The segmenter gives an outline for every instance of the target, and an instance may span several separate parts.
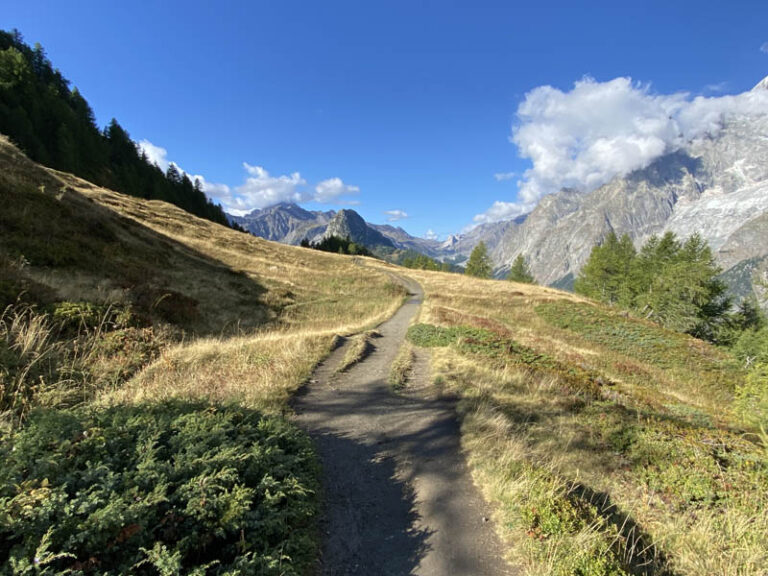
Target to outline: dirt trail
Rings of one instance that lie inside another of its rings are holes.
[[[414,371],[414,392],[396,396],[386,383],[390,367],[404,339],[409,323],[421,304],[422,290],[416,283],[406,282],[413,295],[393,317],[378,328],[382,336],[374,341],[375,350],[363,361],[341,374],[333,373],[346,348],[337,349],[317,370],[294,404],[298,423],[314,438],[322,461],[325,510],[321,526],[324,539],[318,573],[325,575],[416,575],[428,576],[512,574],[501,555],[501,549],[493,529],[488,508],[472,482],[460,450],[459,429],[451,399],[427,398],[418,391],[428,384],[427,356],[419,356]]]

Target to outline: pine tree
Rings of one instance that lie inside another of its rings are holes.
[[[467,264],[465,273],[468,275],[480,278],[490,278],[492,274],[492,267],[485,243],[481,241],[480,243],[476,245],[471,254]]]
[[[632,241],[626,233],[619,240],[612,230],[606,237],[602,244],[594,247],[587,262],[580,272],[574,284],[574,288],[576,292],[601,301],[612,304],[619,303],[626,306],[631,305],[632,295],[630,283],[630,277],[631,267],[636,254]]]
[[[521,283],[534,284],[535,280],[523,255],[519,254],[515,260],[506,279],[508,280]]]

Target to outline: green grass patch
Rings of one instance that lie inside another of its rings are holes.
[[[730,357],[686,335],[664,329],[652,323],[632,318],[617,312],[611,312],[591,305],[566,301],[545,302],[535,307],[535,312],[551,325],[577,333],[585,339],[614,351],[661,368],[669,368],[681,366],[697,366],[700,370],[721,371],[728,366],[729,360],[733,364]]]
[[[2,574],[61,574],[71,572],[85,574],[302,574],[315,555],[313,524],[316,512],[317,464],[309,439],[283,419],[236,407],[217,407],[201,404],[168,403],[71,411],[36,410],[21,429],[0,440],[0,561]]]
[[[453,346],[460,352],[474,358],[482,358],[499,368],[509,365],[523,366],[528,370],[552,376],[573,391],[594,398],[599,397],[603,386],[612,384],[609,380],[598,373],[582,367],[563,363],[546,354],[540,353],[513,340],[489,330],[461,325],[448,327],[443,327],[424,324],[417,324],[409,328],[407,337],[413,344],[423,347],[438,347]]]

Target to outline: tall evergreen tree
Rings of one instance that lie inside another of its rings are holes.
[[[667,327],[713,341],[734,337],[728,333],[731,322],[728,313],[731,303],[726,296],[726,286],[718,277],[720,269],[716,264],[710,248],[698,233],[681,243],[673,233],[669,232],[660,237],[652,236],[637,255],[627,235],[618,240],[610,233],[603,244],[594,248],[588,261],[580,273],[575,285],[577,292],[607,303],[617,303]]]
[[[535,280],[523,255],[519,254],[516,258],[506,279],[515,282],[533,284]]]
[[[210,202],[201,190],[195,190],[192,182],[185,182],[180,173],[167,178],[140,153],[126,131],[114,119],[102,132],[97,128],[93,111],[77,89],[70,89],[69,83],[53,66],[40,45],[30,48],[17,31],[9,32],[0,31],[0,132],[10,137],[32,160],[85,178],[99,185],[111,188],[130,195],[170,202],[196,215],[229,226],[222,209]]]
[[[480,278],[490,278],[492,274],[492,267],[485,243],[481,241],[481,242],[477,244],[471,253],[467,264],[465,273],[468,275]]]
[[[602,244],[594,247],[587,262],[580,272],[574,284],[574,290],[589,297],[612,304],[619,303],[627,306],[631,301],[631,291],[629,286],[631,266],[636,254],[632,241],[626,233],[619,240],[612,230],[606,237]]]

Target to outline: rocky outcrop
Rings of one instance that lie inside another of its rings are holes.
[[[371,249],[382,248],[395,248],[394,243],[388,238],[384,236],[381,232],[370,226],[366,222],[355,210],[343,209],[336,213],[329,223],[324,233],[324,237],[335,236],[343,238],[347,238],[356,243],[361,244]]]
[[[324,212],[318,211],[308,211],[293,203],[281,203],[261,210],[255,210],[244,216],[235,216],[229,215],[230,220],[240,225],[253,234],[266,239],[288,244],[298,245],[304,237],[311,240],[323,235],[328,224],[337,213],[333,211]]]

